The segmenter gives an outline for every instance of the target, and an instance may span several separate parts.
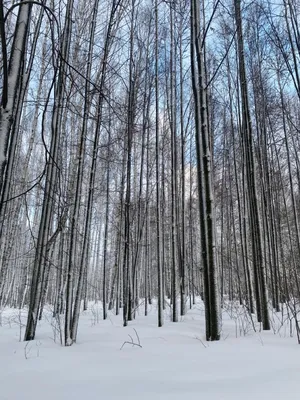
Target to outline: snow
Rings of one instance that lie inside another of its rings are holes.
[[[281,315],[275,315],[276,326],[281,326],[279,332],[254,332],[250,328],[251,322],[232,310],[235,319],[230,319],[228,313],[224,314],[221,341],[207,343],[204,339],[204,314],[202,304],[197,304],[179,323],[172,323],[167,312],[164,327],[158,329],[155,306],[148,317],[142,316],[142,307],[135,321],[129,323],[129,327],[123,328],[121,316],[116,316],[110,313],[107,321],[101,321],[101,307],[95,304],[81,316],[77,344],[70,347],[62,347],[51,323],[51,310],[46,312],[44,321],[39,323],[37,337],[35,341],[25,343],[18,340],[23,336],[25,311],[5,310],[1,313],[0,340],[0,400],[91,400],[95,399],[112,400],[118,399],[161,400],[198,400],[202,399],[211,400],[260,400],[298,398],[300,391],[300,348],[295,337],[289,338],[289,326],[284,324],[280,325]],[[137,344],[136,330],[142,347],[123,343],[130,340],[129,334]]]

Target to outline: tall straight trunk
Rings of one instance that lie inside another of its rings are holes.
[[[85,150],[85,143],[87,132],[88,113],[90,108],[89,99],[91,68],[93,49],[93,45],[98,7],[98,0],[96,0],[94,5],[88,54],[85,88],[85,98],[83,114],[83,121],[78,146],[77,155],[78,163],[74,166],[77,167],[76,176],[76,182],[74,194],[74,206],[71,215],[70,238],[70,246],[68,258],[67,298],[68,304],[66,308],[66,320],[67,322],[65,328],[65,342],[71,344],[71,336],[72,300],[73,285],[74,281],[73,274],[74,265],[76,260],[76,244],[80,207],[82,188],[82,180],[84,164]]]
[[[124,283],[125,285],[124,278],[124,247],[122,246],[123,242],[124,220],[125,216],[124,203],[125,183],[126,173],[126,159],[127,153],[126,146],[124,146],[122,158],[122,166],[120,184],[119,204],[120,210],[118,232],[118,250],[117,248],[118,256],[118,283],[119,293],[117,297],[117,301],[116,308],[117,312],[119,312],[119,308],[124,304]]]
[[[158,45],[158,0],[155,0],[155,110],[156,114],[155,123],[155,132],[156,154],[156,227],[157,233],[156,244],[156,248],[158,287],[158,325],[160,328],[163,324],[163,301],[162,297],[163,293],[162,286],[162,273],[161,250],[161,200],[160,177],[160,155],[159,120],[159,87],[158,64],[159,60]]]
[[[210,134],[208,130],[208,119],[206,83],[203,48],[200,38],[200,15],[197,0],[191,0],[191,57],[192,79],[195,109],[195,134],[197,158],[198,186],[200,218],[201,230],[201,245],[204,281],[204,295],[206,327],[206,339],[211,341],[220,339],[220,317],[218,289],[218,281],[215,248],[215,227],[214,200],[212,184],[212,161],[210,141]],[[197,67],[196,69],[195,56],[197,61]]]
[[[108,240],[109,222],[110,200],[110,153],[111,131],[111,121],[110,119],[108,129],[107,158],[107,162],[106,169],[107,167],[106,176],[106,196],[105,219],[104,233],[103,250],[103,275],[102,296],[103,316],[103,320],[107,319],[107,261]]]
[[[248,191],[249,214],[252,245],[252,252],[254,273],[257,278],[255,280],[257,287],[256,291],[257,313],[261,314],[261,318],[264,330],[270,330],[266,277],[266,269],[264,264],[262,248],[261,227],[258,204],[257,191],[256,175],[253,142],[253,137],[248,97],[248,90],[246,76],[244,53],[243,32],[241,14],[241,0],[234,1],[235,9],[235,15],[237,30],[238,49],[239,69],[240,84],[242,105],[242,124],[241,131],[245,154],[245,162],[247,187]]]
[[[189,245],[190,247],[189,251],[190,251],[189,257],[190,261],[190,267],[191,271],[190,272],[191,278],[190,283],[190,287],[192,302],[193,306],[195,303],[195,283],[194,260],[194,227],[193,204],[193,160],[192,156],[193,142],[192,138],[190,138],[190,146],[189,150],[190,152],[189,183],[189,237],[190,241]]]
[[[144,178],[146,143],[146,139],[149,131],[151,98],[152,78],[149,73],[149,68],[150,60],[149,56],[150,44],[150,36],[152,24],[150,19],[148,30],[148,37],[146,45],[146,56],[144,86],[143,102],[142,125],[142,137],[140,163],[139,179],[138,202],[137,210],[138,218],[136,228],[136,246],[133,258],[133,278],[135,282],[135,300],[136,306],[138,306],[139,297],[138,294],[138,287],[140,282],[138,279],[138,265],[143,263],[141,259],[142,255],[141,248],[147,216],[147,208],[148,200],[146,194],[146,201],[143,197],[143,189],[145,177]]]
[[[181,18],[180,23],[179,53],[180,67],[180,72],[179,70],[180,78],[180,124],[181,146],[181,238],[180,243],[181,241],[180,282],[180,312],[182,317],[186,312],[186,265],[186,252],[185,223],[185,209],[186,211],[185,202],[185,142],[184,119],[184,112],[183,108],[184,102],[184,95],[183,68],[183,25],[182,27],[183,22]]]
[[[149,203],[150,181],[151,176],[150,173],[150,149],[149,151],[150,143],[150,130],[148,125],[147,127],[147,131],[146,154],[146,195],[145,193],[146,200],[146,208],[145,212],[146,216],[145,239],[144,262],[144,303],[145,301],[144,308],[144,315],[147,316],[148,312],[148,307],[149,285],[149,276],[150,254],[150,220]]]
[[[171,289],[172,295],[172,322],[178,322],[177,297],[177,278],[178,256],[178,243],[177,232],[178,228],[177,221],[177,170],[176,131],[176,112],[175,108],[176,96],[175,85],[176,87],[175,74],[174,39],[174,11],[172,6],[170,6],[170,39],[171,43],[170,52],[170,107],[170,117],[171,151],[171,243],[172,281]]]
[[[127,114],[126,141],[127,160],[126,161],[126,187],[125,196],[124,219],[124,240],[123,275],[123,325],[127,327],[128,320],[132,320],[132,308],[133,284],[132,280],[131,247],[131,197],[132,162],[132,149],[135,114],[135,78],[133,69],[134,65],[133,53],[134,51],[134,30],[135,8],[135,0],[131,0],[131,20],[130,35],[129,74],[129,82],[128,95]]]

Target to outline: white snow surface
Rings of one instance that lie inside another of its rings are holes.
[[[0,328],[0,400],[7,400],[136,400],[202,400],[279,400],[300,398],[300,348],[295,337],[290,337],[289,324],[281,324],[282,314],[273,315],[273,330],[269,332],[254,332],[248,319],[240,316],[233,310],[234,320],[225,312],[223,317],[222,336],[221,341],[207,343],[204,338],[205,334],[203,306],[199,303],[176,323],[170,322],[170,315],[166,311],[164,327],[158,329],[155,305],[147,318],[143,314],[143,305],[139,311],[135,321],[129,323],[129,327],[123,328],[121,315],[117,316],[110,312],[108,321],[101,321],[101,305],[94,305],[81,316],[77,343],[70,347],[62,347],[51,323],[51,309],[45,311],[45,318],[38,327],[36,340],[27,343],[20,341],[20,334],[23,339],[26,312],[8,309],[1,311]],[[120,349],[125,341],[131,341],[128,334],[137,342],[136,334],[133,328],[135,328],[142,347],[126,344]]]

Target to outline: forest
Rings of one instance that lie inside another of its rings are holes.
[[[300,0],[90,0],[26,0],[20,1],[2,0],[0,4],[0,95],[0,310],[7,308],[25,310],[27,318],[22,341],[35,340],[44,312],[50,309],[64,346],[72,346],[80,336],[79,317],[92,304],[101,304],[101,319],[106,320],[110,314],[119,315],[126,328],[138,315],[146,315],[155,309],[157,327],[162,327],[167,320],[178,323],[201,298],[205,308],[205,341],[217,341],[221,339],[223,311],[234,306],[262,330],[271,331],[273,314],[285,312],[300,344],[300,107]]]

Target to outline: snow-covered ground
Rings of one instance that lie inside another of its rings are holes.
[[[300,348],[295,337],[290,338],[289,324],[281,325],[281,314],[274,315],[273,330],[269,332],[253,332],[252,323],[241,315],[237,319],[237,311],[231,310],[236,319],[230,319],[228,313],[224,313],[222,333],[222,338],[219,342],[207,343],[204,339],[204,323],[203,306],[199,304],[177,323],[170,322],[166,311],[164,328],[157,328],[155,306],[148,317],[144,317],[141,310],[135,321],[126,328],[122,327],[121,317],[110,314],[107,321],[101,321],[101,307],[95,305],[81,317],[78,339],[78,343],[70,347],[62,347],[59,342],[59,335],[51,321],[50,312],[46,314],[45,321],[39,324],[36,341],[25,343],[18,340],[24,335],[24,316],[16,310],[4,310],[1,314],[0,325],[0,400],[134,400],[249,400],[273,400],[298,399],[300,395]],[[130,340],[129,334],[137,344],[136,331],[142,347],[123,343]]]

